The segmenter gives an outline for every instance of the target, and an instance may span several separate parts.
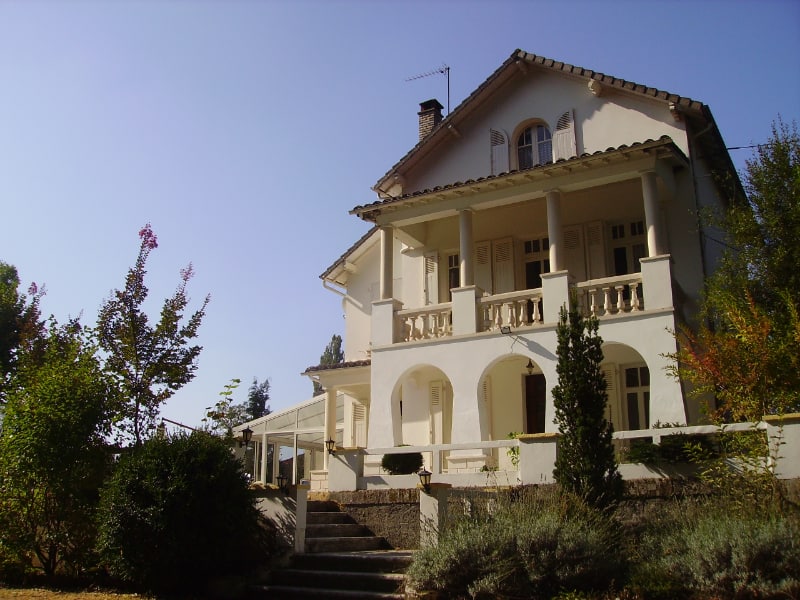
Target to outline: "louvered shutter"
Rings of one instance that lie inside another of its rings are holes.
[[[552,140],[553,146],[553,158],[554,162],[560,159],[568,159],[577,156],[576,140],[573,113],[571,109],[562,114],[558,121],[555,133]]]
[[[492,248],[493,260],[492,264],[493,278],[493,294],[499,294],[514,291],[514,272],[513,249],[513,242],[512,238],[506,238],[499,240],[492,241]]]
[[[509,171],[509,157],[508,136],[503,132],[498,130],[490,129],[491,174],[494,175]]]
[[[481,388],[481,396],[485,406],[485,414],[487,422],[488,435],[487,439],[491,441],[493,438],[492,429],[493,431],[492,408],[492,401],[491,390],[492,392],[491,376],[487,375],[483,380]]]
[[[565,266],[571,276],[578,281],[582,281],[586,280],[586,269],[584,253],[583,230],[580,225],[571,225],[564,227],[563,231]]]
[[[491,243],[487,241],[475,243],[474,278],[475,284],[483,290],[486,294],[491,295],[493,290],[492,283],[491,252]]]
[[[367,437],[367,431],[366,408],[363,404],[355,403],[353,405],[353,442],[355,447],[366,447]]]
[[[439,288],[438,265],[439,260],[438,253],[434,252],[425,254],[424,259],[424,281],[425,305],[439,304]]]
[[[432,444],[442,443],[443,415],[443,382],[439,380],[430,382],[430,440]]]
[[[590,223],[586,225],[586,243],[587,247],[589,279],[594,279],[606,277],[606,257],[604,235],[604,227],[603,223],[598,221]]]
[[[615,430],[620,430],[622,426],[620,411],[620,404],[619,393],[617,384],[616,369],[614,365],[600,365],[607,385],[606,390],[608,400],[605,411],[605,418],[613,424]]]

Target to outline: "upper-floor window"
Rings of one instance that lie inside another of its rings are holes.
[[[611,256],[613,268],[613,275],[624,275],[641,271],[640,259],[647,256],[646,235],[644,221],[640,220],[611,225]]]
[[[552,141],[550,130],[544,125],[538,124],[525,128],[519,135],[517,139],[517,153],[518,169],[525,169],[533,166],[551,162],[553,158]]]

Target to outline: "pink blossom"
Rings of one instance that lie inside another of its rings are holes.
[[[139,232],[139,236],[142,241],[142,245],[146,248],[150,250],[154,249],[158,247],[157,237],[152,230],[150,222],[148,222]]]
[[[36,283],[32,282],[29,287],[28,290],[28,294],[34,296],[32,295],[36,295],[38,292],[38,287]]]

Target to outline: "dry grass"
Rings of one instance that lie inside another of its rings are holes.
[[[0,600],[145,600],[150,597],[136,594],[94,591],[76,592],[66,592],[37,588],[12,589],[0,588]]]

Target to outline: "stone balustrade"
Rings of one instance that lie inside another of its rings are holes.
[[[496,331],[505,325],[515,328],[540,324],[543,320],[542,313],[542,290],[539,288],[512,292],[483,297],[479,301],[479,313],[483,331]]]
[[[644,300],[642,288],[642,277],[640,272],[628,275],[598,279],[578,283],[573,286],[577,291],[579,304],[586,316],[590,315],[600,318],[607,317],[644,310]]]
[[[449,337],[452,333],[452,303],[442,303],[440,304],[426,306],[422,308],[397,311],[396,316],[400,341],[414,341]]]

